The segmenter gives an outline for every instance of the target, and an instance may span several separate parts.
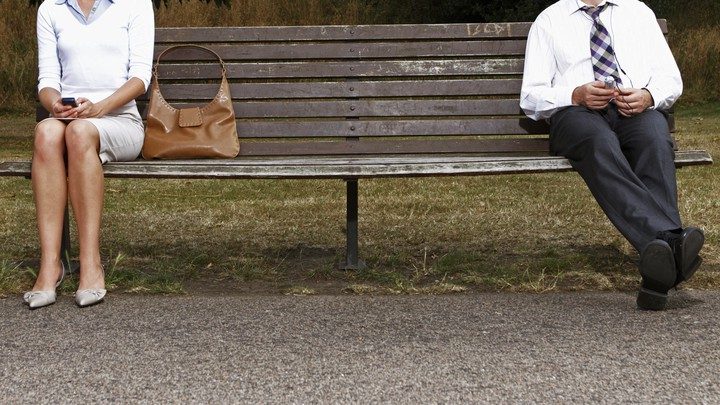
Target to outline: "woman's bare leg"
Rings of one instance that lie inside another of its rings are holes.
[[[103,205],[104,187],[104,179],[101,163],[98,156],[99,144],[99,134],[96,127],[87,121],[79,120],[71,122],[67,127],[65,137],[68,156],[68,187],[70,199],[77,224],[80,249],[80,275],[79,290],[104,288],[104,275],[102,271],[100,252],[100,228]]]
[[[65,152],[65,142],[64,135],[66,126],[63,122],[56,120],[47,120],[38,124],[35,130],[35,134],[31,174],[35,203],[41,253],[40,270],[32,291],[47,291],[55,289],[55,285],[61,274],[60,254],[64,213],[67,202],[67,189],[66,170],[64,158]]]

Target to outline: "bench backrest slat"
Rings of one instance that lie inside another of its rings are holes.
[[[531,153],[536,154],[546,152],[548,148],[546,139],[500,139],[486,140],[464,139],[454,139],[452,140],[432,140],[380,141],[366,140],[358,141],[316,142],[246,142],[242,144],[240,156],[276,156],[299,155],[360,155],[413,154],[437,154],[441,153],[450,154],[485,153]]]
[[[391,98],[446,96],[451,95],[455,97],[468,96],[477,96],[520,95],[521,79],[513,78],[511,79],[471,79],[408,81],[367,81],[315,82],[241,83],[232,83],[230,87],[233,98],[240,101],[273,99],[282,100],[288,99],[359,98]],[[216,94],[217,84],[178,84],[162,83],[162,94],[169,99],[184,100],[209,100]]]
[[[437,100],[389,100],[375,99],[371,100],[360,99],[356,100],[320,101],[311,100],[300,103],[293,101],[236,101],[233,106],[237,115],[247,119],[266,118],[309,118],[392,117],[406,117],[410,116],[423,117],[444,117],[490,115],[516,115],[521,114],[517,99],[497,99],[491,100],[483,99],[457,100],[453,99]],[[185,108],[197,105],[197,103],[183,102],[172,104],[177,108]]]
[[[244,80],[249,79],[294,79],[332,78],[400,77],[431,76],[468,76],[521,74],[523,69],[523,60],[518,58],[512,59],[454,59],[386,61],[318,61],[255,63],[226,63],[228,79]],[[211,78],[218,76],[218,68],[211,64],[162,64],[159,70],[159,76],[165,79],[170,78],[184,80],[196,80],[200,77]]]
[[[501,40],[465,42],[451,41],[378,43],[374,42],[343,43],[325,42],[301,43],[303,42],[287,43],[257,44],[251,43],[239,47],[235,45],[221,44],[209,44],[222,59],[239,61],[276,60],[348,59],[354,60],[358,59],[419,58],[446,57],[468,57],[502,55],[522,56],[525,50],[526,40],[516,40]],[[171,61],[195,60],[204,61],[212,61],[213,57],[202,51],[191,49],[182,49],[169,54],[162,60]],[[156,56],[169,46],[157,47]]]
[[[207,29],[203,27],[189,28],[160,28],[156,34],[156,43],[180,43],[191,42],[195,43],[236,42],[285,42],[289,40],[298,41],[357,41],[368,40],[372,41],[383,40],[453,39],[453,40],[499,38],[526,38],[532,23],[527,22],[517,22],[513,23],[472,23],[464,24],[406,25],[370,25],[348,26],[311,26],[289,27],[228,27]],[[665,20],[658,20],[663,33],[667,33],[667,25]]]
[[[287,138],[291,139],[304,137],[319,138],[376,137],[402,137],[407,138],[409,133],[415,136],[451,136],[455,135],[466,136],[495,135],[517,135],[540,134],[547,132],[547,123],[525,119],[508,118],[488,119],[470,119],[458,119],[367,120],[337,120],[327,121],[323,120],[292,122],[275,122],[271,120],[251,121],[239,121],[237,125],[239,136],[243,138]]]

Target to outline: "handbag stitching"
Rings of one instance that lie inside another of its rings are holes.
[[[204,113],[212,104],[224,102],[219,97],[221,94],[227,98],[224,94],[223,87],[222,89],[222,83],[217,93],[213,99],[204,106],[199,109]],[[159,88],[159,84],[156,84],[154,92],[156,92],[159,98],[159,101],[164,105],[170,109],[174,111],[179,111],[180,109],[174,107],[167,102],[164,98]],[[230,107],[232,108],[232,103]]]

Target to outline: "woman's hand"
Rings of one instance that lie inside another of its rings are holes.
[[[106,113],[103,107],[102,101],[96,104],[87,99],[88,98],[80,97],[77,100],[78,106],[76,109],[78,118],[99,118],[105,115]]]
[[[59,97],[52,105],[52,116],[58,118],[73,118],[77,117],[77,108],[62,104],[61,100]]]

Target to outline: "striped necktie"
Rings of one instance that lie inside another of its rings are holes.
[[[600,13],[608,6],[608,2],[603,5],[598,7],[587,6],[580,8],[592,18],[593,24],[591,31],[590,45],[591,57],[595,79],[602,81],[607,77],[612,76],[615,80],[617,84],[622,84],[618,71],[616,60],[609,33],[600,20]]]

